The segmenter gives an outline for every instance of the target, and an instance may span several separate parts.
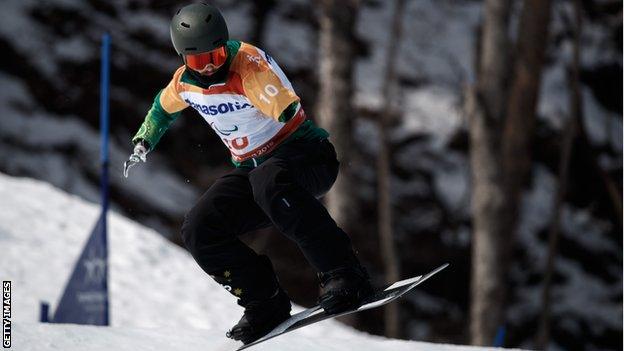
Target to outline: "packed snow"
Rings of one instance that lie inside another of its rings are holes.
[[[225,331],[240,317],[242,310],[228,293],[206,276],[184,250],[172,244],[152,230],[112,212],[108,216],[109,223],[111,327],[102,327],[38,323],[39,301],[49,301],[54,309],[75,262],[99,214],[98,205],[66,193],[44,182],[25,178],[15,178],[0,174],[0,254],[1,279],[12,281],[12,294],[13,349],[22,351],[65,350],[151,350],[163,348],[185,350],[234,350],[239,344],[224,337]],[[257,350],[456,350],[474,350],[478,348],[396,340],[373,336],[356,331],[332,319],[291,333],[257,346]]]

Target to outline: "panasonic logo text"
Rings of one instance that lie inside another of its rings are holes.
[[[185,102],[198,111],[204,114],[209,115],[227,114],[228,113],[250,108],[253,107],[251,104],[247,103],[242,104],[238,102],[232,103],[223,103],[216,105],[206,105],[195,103],[186,98]]]

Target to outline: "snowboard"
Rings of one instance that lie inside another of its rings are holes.
[[[334,318],[366,310],[381,306],[391,302],[399,298],[423,282],[447,267],[449,264],[447,263],[426,274],[399,281],[384,287],[377,289],[372,295],[365,299],[359,307],[349,310],[334,314],[328,314],[318,305],[307,309],[293,315],[288,319],[276,327],[270,332],[261,338],[251,343],[241,346],[237,351],[245,349],[286,333],[330,318]]]

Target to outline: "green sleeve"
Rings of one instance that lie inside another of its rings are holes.
[[[171,114],[165,111],[160,103],[160,97],[162,90],[156,95],[153,103],[137,133],[132,139],[132,143],[135,144],[140,140],[144,140],[148,143],[150,150],[153,150],[155,146],[174,120],[179,116],[180,112],[178,112]]]
[[[287,106],[279,117],[278,120],[280,122],[286,122],[290,120],[296,114],[299,103],[300,102],[296,101]]]

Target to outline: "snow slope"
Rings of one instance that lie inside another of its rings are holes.
[[[0,278],[13,281],[13,350],[157,350],[161,349],[198,350],[234,350],[238,344],[225,338],[223,333],[240,317],[241,309],[225,291],[205,276],[185,251],[171,244],[156,232],[114,213],[109,216],[111,320],[112,328],[71,325],[49,325],[37,323],[39,301],[44,300],[50,301],[53,310],[74,264],[99,213],[98,206],[57,189],[46,183],[30,179],[13,178],[0,173]],[[472,350],[477,348],[394,340],[367,335],[330,320],[278,338],[256,348],[262,350]]]
[[[161,328],[108,328],[89,326],[68,325],[18,324],[14,331],[23,341],[14,341],[15,350],[26,351],[54,350],[75,351],[110,351],[172,350],[195,351],[234,351],[240,344],[226,338],[222,332],[214,330],[168,328],[165,330]],[[341,336],[321,337],[302,336],[301,332],[294,332],[271,341],[255,346],[250,350],[311,351],[346,351],[351,350],[374,351],[460,351],[495,350],[490,348],[436,344],[388,339],[361,334],[347,333]],[[326,331],[330,329],[329,324],[316,329]]]

